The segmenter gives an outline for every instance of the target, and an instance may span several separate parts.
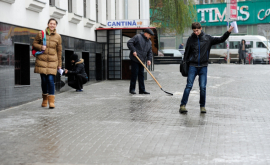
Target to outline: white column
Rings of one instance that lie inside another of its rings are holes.
[[[149,2],[150,4],[149,0],[140,0],[140,19],[149,19],[150,21],[150,5]]]
[[[101,23],[106,24],[106,0],[98,0],[98,22]]]
[[[108,10],[107,8],[108,12],[108,20],[115,20],[115,6],[116,8],[115,3],[116,0],[107,0],[108,5],[107,3]]]
[[[139,0],[128,0],[128,10],[127,8],[128,12],[128,19],[139,19]]]
[[[90,7],[89,5],[90,10],[90,14],[89,18],[92,20],[95,20],[96,22],[96,0],[89,0],[90,2]]]
[[[77,14],[79,14],[77,15],[83,16],[83,9],[84,11],[83,6],[83,0],[74,0],[76,1],[72,0],[74,4],[75,2],[76,6],[75,4],[76,11],[73,12]]]
[[[68,1],[58,0],[56,2],[57,5],[56,6],[62,9],[64,9],[68,11]],[[58,2],[57,2],[58,1]]]
[[[116,0],[116,20],[119,20],[124,19],[124,0]]]

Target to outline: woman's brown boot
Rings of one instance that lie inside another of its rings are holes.
[[[51,109],[55,108],[55,103],[54,105],[55,99],[55,95],[48,95],[49,107]]]
[[[42,106],[43,107],[47,107],[48,103],[48,94],[42,94],[43,99],[41,107]]]

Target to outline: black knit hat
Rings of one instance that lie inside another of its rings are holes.
[[[154,34],[152,30],[148,28],[149,29],[145,29],[144,32],[150,34],[150,35],[154,35]]]
[[[77,54],[73,54],[71,57],[71,60],[75,60],[74,61],[78,60],[78,55]]]

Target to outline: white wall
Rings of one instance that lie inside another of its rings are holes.
[[[26,3],[29,1],[35,1],[33,0],[17,0],[12,4],[7,3],[0,0],[0,22],[19,26],[33,29],[44,30],[47,26],[47,22],[50,17],[50,11],[49,0],[41,0],[47,3],[40,13],[32,11],[26,9]],[[95,41],[95,27],[99,25],[96,23],[92,28],[84,27],[84,23],[83,19],[77,24],[69,22],[68,4],[67,0],[56,0],[56,6],[62,9],[66,10],[65,14],[62,19],[57,19],[58,21],[57,32],[60,34],[87,40]],[[125,0],[107,0],[108,12],[108,19],[112,20],[116,19],[118,20],[124,19],[124,4]],[[128,19],[139,19],[139,0],[128,0]],[[106,0],[98,0],[99,16],[99,20],[98,22],[106,25]],[[96,21],[96,0],[87,0],[88,6],[86,7],[90,10],[87,13],[87,17],[92,20]],[[141,15],[141,19],[149,19],[149,0],[140,0]],[[73,0],[73,12],[79,15],[83,16],[83,0]]]

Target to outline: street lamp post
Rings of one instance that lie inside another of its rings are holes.
[[[227,1],[227,7],[226,11],[227,21],[227,30],[229,30],[229,24],[230,14],[230,10],[229,6],[230,4],[229,3],[231,2]],[[229,47],[229,37],[227,40],[227,64],[230,64],[230,60]]]

